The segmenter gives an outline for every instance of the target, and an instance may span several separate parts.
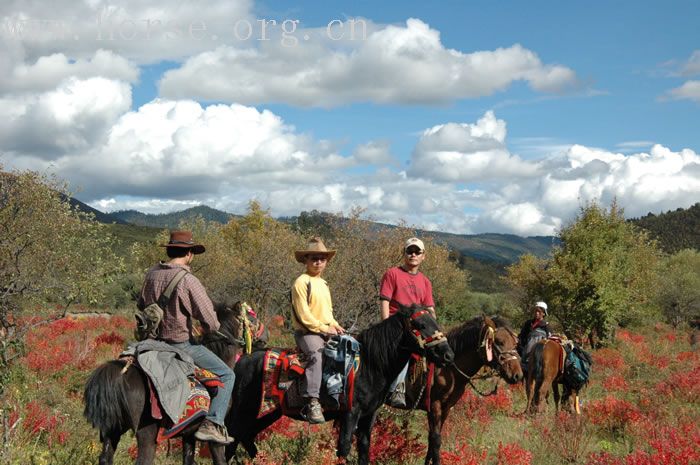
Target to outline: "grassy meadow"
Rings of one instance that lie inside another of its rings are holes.
[[[687,332],[675,331],[669,326],[660,324],[635,330],[619,329],[612,345],[595,351],[592,379],[581,395],[583,415],[555,414],[551,404],[543,416],[523,416],[525,397],[522,385],[512,387],[502,384],[496,395],[484,398],[469,389],[451,413],[443,433],[442,461],[445,465],[460,464],[558,465],[563,463],[595,465],[700,465],[700,351],[691,349]],[[46,325],[35,326],[28,334],[26,354],[6,373],[2,454],[2,464],[79,465],[97,463],[100,449],[98,435],[82,417],[82,389],[89,372],[102,362],[114,358],[129,341],[133,328],[130,316],[126,313],[109,317],[65,318]],[[284,418],[259,437],[260,454],[256,464],[304,464],[335,463],[335,432],[332,424],[312,426]],[[380,464],[423,464],[427,438],[426,413],[416,412],[401,418],[382,410],[373,434],[371,461]],[[160,444],[156,465],[181,464],[179,439]],[[133,434],[129,433],[122,438],[114,463],[120,465],[133,463],[136,449]],[[288,335],[272,332],[273,343],[290,343]],[[485,380],[479,385],[482,391],[490,391],[494,380]],[[199,463],[207,463],[205,449],[200,451]],[[249,463],[245,452],[239,451],[239,458]],[[32,320],[19,323],[32,325]]]

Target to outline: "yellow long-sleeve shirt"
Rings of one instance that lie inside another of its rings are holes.
[[[319,277],[313,277],[304,272],[302,275],[297,278],[292,288],[292,303],[295,315],[293,322],[294,328],[300,330],[306,330],[316,333],[324,333],[328,331],[331,325],[339,325],[333,316],[333,307],[329,288],[326,281]],[[310,299],[308,296],[309,282],[311,293]]]

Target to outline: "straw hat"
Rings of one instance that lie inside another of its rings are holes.
[[[325,255],[329,261],[337,252],[334,250],[328,250],[320,237],[315,236],[309,239],[309,241],[305,250],[299,250],[295,251],[295,256],[296,260],[300,263],[305,263],[306,256],[311,254],[318,255]]]

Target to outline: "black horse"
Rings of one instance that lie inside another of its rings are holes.
[[[105,363],[94,370],[87,381],[84,393],[85,410],[84,415],[91,424],[99,430],[102,449],[99,460],[99,465],[111,465],[116,448],[122,435],[129,430],[134,430],[137,439],[138,451],[136,465],[149,465],[153,463],[156,450],[156,441],[159,428],[164,425],[162,420],[155,419],[151,416],[150,399],[146,376],[137,366],[128,366],[124,360],[113,360]],[[223,305],[217,305],[216,312],[221,325],[219,331],[222,336],[204,336],[203,344],[230,366],[234,366],[237,355],[241,349],[239,344],[242,328],[233,311]],[[183,465],[194,465],[195,443],[194,435],[201,422],[195,422],[180,433],[183,439]],[[224,454],[224,445],[209,443],[214,465],[226,465]]]
[[[354,386],[354,398],[351,411],[325,413],[326,420],[338,419],[340,423],[340,434],[338,440],[337,453],[338,457],[347,457],[350,451],[353,431],[357,436],[359,464],[363,465],[368,463],[371,430],[375,421],[377,411],[385,401],[391,383],[398,375],[413,353],[423,354],[440,366],[452,363],[454,355],[432,314],[428,310],[414,305],[410,307],[401,307],[397,313],[382,322],[363,331],[357,338],[361,345],[360,354],[361,362]],[[249,455],[254,458],[258,452],[255,443],[256,435],[283,416],[280,408],[257,420],[258,409],[261,399],[261,386],[263,378],[264,352],[255,352],[249,356],[242,357],[236,365],[236,386],[233,397],[233,405],[227,418],[227,428],[236,441],[225,449],[227,460],[232,457],[239,442],[243,445]]]

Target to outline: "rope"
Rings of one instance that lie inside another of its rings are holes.
[[[458,368],[454,363],[451,368],[453,368],[466,379],[469,384],[474,390],[475,392],[483,397],[487,397],[496,394],[498,387],[498,380],[495,384],[493,390],[489,393],[485,394],[476,387],[472,381],[474,379],[486,379],[490,378],[497,377],[497,375],[492,373],[487,375],[483,375],[476,377],[471,377]]]

